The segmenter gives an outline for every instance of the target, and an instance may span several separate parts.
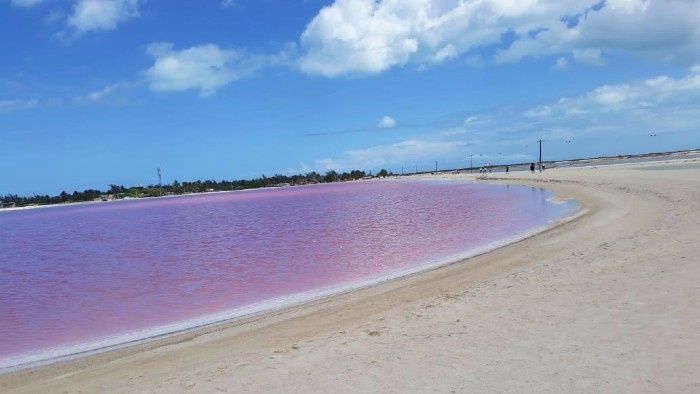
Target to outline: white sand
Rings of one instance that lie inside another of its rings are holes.
[[[440,269],[256,319],[113,352],[0,376],[0,392],[108,392],[175,391],[210,392],[220,391],[311,392],[541,391],[612,392],[700,392],[700,160],[691,159],[671,162],[550,170],[542,174],[519,173],[490,175],[490,179],[547,187],[562,197],[576,197],[588,210],[587,214],[562,226],[493,252]]]

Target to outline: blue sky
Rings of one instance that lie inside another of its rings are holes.
[[[700,148],[700,1],[613,0],[601,1],[425,0],[340,0],[334,1],[248,0],[0,0],[0,194],[54,193],[119,184],[155,184],[157,166],[163,169],[164,181],[248,178],[268,174],[334,170],[427,169],[437,160],[441,167],[464,167],[475,154],[475,164],[535,161],[538,139],[545,139],[545,159]]]

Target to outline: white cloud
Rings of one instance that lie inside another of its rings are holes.
[[[323,8],[307,26],[301,37],[302,55],[298,63],[303,72],[331,77],[348,74],[371,74],[412,63],[424,65],[443,62],[479,48],[502,44],[503,34],[515,35],[514,43],[496,54],[496,62],[514,61],[529,56],[569,53],[577,60],[600,65],[606,53],[625,52],[681,63],[694,63],[700,60],[700,8],[696,0],[607,0],[601,5],[598,0],[484,0],[478,1],[442,0],[337,0],[332,4]]]
[[[347,157],[351,163],[361,164],[365,163],[371,167],[377,167],[385,165],[399,164],[403,162],[411,162],[415,160],[434,159],[439,159],[454,152],[463,143],[459,141],[435,141],[412,139],[388,145],[377,146],[365,149],[353,150],[346,152]]]
[[[606,0],[602,8],[596,7],[581,15],[569,20],[574,26],[568,26],[566,21],[544,25],[548,29],[533,37],[525,36],[496,57],[501,61],[514,61],[523,57],[570,52],[578,60],[594,64],[603,64],[604,53],[629,53],[657,60],[687,65],[700,61],[700,26],[697,22],[700,18],[700,5],[694,0]]]
[[[74,6],[73,13],[69,16],[67,21],[68,25],[75,29],[78,34],[84,33],[89,31],[104,30],[110,30],[116,28],[117,23],[137,17],[139,13],[140,0],[78,0]]]
[[[89,93],[84,96],[78,97],[78,100],[85,100],[95,102],[102,100],[118,91],[134,87],[139,84],[136,82],[130,82],[122,81],[106,86],[103,88]]]
[[[396,124],[396,120],[389,116],[385,116],[378,122],[377,126],[378,128],[382,128],[386,129],[395,127],[397,123]]]
[[[207,44],[193,47],[179,51],[173,50],[173,43],[155,43],[148,46],[147,52],[156,59],[154,65],[145,72],[151,89],[155,91],[181,91],[193,89],[199,91],[200,95],[205,96],[211,95],[218,89],[235,80],[239,76],[231,66],[240,56],[236,51],[223,49],[213,44]]]
[[[375,146],[363,149],[345,151],[338,159],[328,158],[317,160],[313,169],[320,171],[334,170],[343,171],[357,169],[370,169],[406,165],[411,165],[423,161],[441,160],[448,156],[453,156],[465,142],[459,141],[451,141],[420,139],[411,139],[391,144]]]
[[[5,100],[0,100],[0,112],[10,112],[20,110],[30,109],[35,107],[39,104],[37,99],[22,100],[20,99],[7,99]]]
[[[282,51],[274,55],[253,55],[230,49],[225,49],[213,44],[206,44],[181,50],[173,50],[173,43],[153,43],[148,46],[147,51],[155,60],[153,66],[143,72],[152,91],[175,91],[198,90],[201,96],[208,96],[213,94],[220,88],[236,80],[252,74],[262,68],[277,65],[287,64],[292,53],[296,49],[292,46],[288,46]]]
[[[15,6],[25,7],[29,7],[34,6],[42,2],[44,0],[11,0],[11,4]]]
[[[115,90],[116,86],[117,85],[109,85],[102,89],[95,91],[92,92],[86,95],[86,98],[91,101],[98,101],[111,93]]]
[[[145,72],[151,89],[155,91],[170,91],[199,90],[200,95],[207,96],[236,79],[237,75],[231,64],[239,58],[239,54],[235,51],[222,49],[215,45],[211,44],[202,45],[174,52],[172,43],[155,43],[148,47],[147,52],[155,58],[155,64]]]
[[[551,115],[552,111],[552,108],[548,105],[544,105],[538,107],[527,110],[524,114],[527,117],[542,117]]]
[[[593,65],[603,65],[604,61],[602,55],[602,50],[598,48],[588,48],[586,49],[576,49],[572,50],[572,54],[575,59],[580,61],[586,63]]]
[[[640,82],[614,85],[604,85],[578,97],[560,99],[557,103],[537,107],[526,111],[525,115],[529,117],[575,116],[614,112],[642,110],[646,111],[655,110],[659,111],[670,110],[684,106],[696,106],[700,96],[700,66],[695,66],[690,68],[686,76],[676,79],[663,75]]]

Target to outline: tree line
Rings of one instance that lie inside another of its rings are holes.
[[[259,178],[246,180],[218,181],[213,180],[180,182],[176,180],[171,184],[126,187],[122,185],[110,184],[108,190],[87,189],[81,192],[77,190],[70,194],[64,191],[57,195],[44,195],[22,196],[11,194],[0,196],[0,207],[39,205],[70,203],[114,199],[153,197],[158,197],[166,195],[176,195],[217,191],[230,191],[279,186],[312,184],[351,181],[371,177],[385,177],[393,174],[389,171],[383,169],[375,175],[358,170],[341,173],[331,170],[323,174],[313,171],[309,173],[289,176],[285,175],[276,175],[269,177],[263,175]]]

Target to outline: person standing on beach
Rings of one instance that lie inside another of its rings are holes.
[[[531,163],[530,168],[531,173],[534,173],[535,171],[535,164],[533,163]]]
[[[506,174],[510,173],[509,172],[509,167],[507,164],[505,170]]]

